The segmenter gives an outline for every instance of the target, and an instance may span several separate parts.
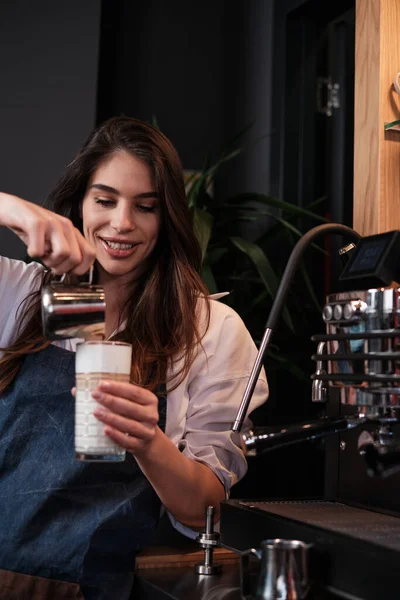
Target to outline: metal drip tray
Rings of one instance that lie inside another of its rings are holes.
[[[311,572],[315,581],[326,589],[338,591],[365,600],[381,600],[383,591],[386,600],[397,600],[400,596],[400,518],[338,503],[320,500],[290,501],[252,501],[228,500],[221,504],[221,541],[223,545],[240,551],[252,547],[258,547],[262,539],[273,538],[297,539],[313,544],[314,548],[311,563]]]
[[[340,503],[320,501],[308,501],[290,502],[286,501],[274,502],[255,502],[239,501],[240,506],[256,509],[319,527],[389,548],[400,551],[400,518],[356,508]]]

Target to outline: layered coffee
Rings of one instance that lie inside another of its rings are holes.
[[[94,416],[93,412],[99,405],[92,396],[92,392],[97,388],[101,380],[112,380],[129,383],[130,377],[132,354],[132,345],[123,342],[101,341],[90,341],[77,344],[75,365],[76,377],[75,430],[75,451],[77,459],[87,461],[124,461],[126,451],[104,434],[104,425]]]

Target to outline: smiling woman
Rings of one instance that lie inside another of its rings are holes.
[[[91,177],[82,204],[82,213],[85,237],[95,249],[99,274],[98,282],[105,287],[107,295],[116,294],[122,301],[121,292],[127,298],[132,283],[146,270],[149,259],[157,242],[160,226],[160,211],[158,194],[154,189],[153,177],[150,168],[146,163],[124,151],[119,151],[98,167]],[[118,325],[107,314],[106,324],[110,334]]]
[[[10,227],[27,245],[28,255],[41,261],[28,264],[0,257],[0,397],[2,404],[0,420],[2,478],[0,484],[0,587],[10,589],[11,597],[28,596],[33,584],[44,599],[128,600],[131,591],[136,551],[148,543],[163,504],[176,528],[188,535],[196,535],[193,529],[204,525],[205,506],[215,505],[217,518],[220,503],[246,471],[246,462],[238,440],[230,431],[258,350],[240,318],[233,310],[209,297],[200,276],[201,253],[189,213],[180,161],[171,143],[157,128],[132,118],[118,117],[105,122],[93,132],[42,207],[0,192],[0,224]],[[59,274],[67,272],[67,280],[80,278],[94,261],[96,282],[103,286],[106,300],[106,337],[129,343],[133,348],[130,382],[102,381],[91,395],[98,404],[93,414],[109,438],[128,451],[126,462],[106,464],[75,462],[73,437],[74,427],[74,363],[77,338],[52,343],[43,337],[40,310],[41,287]],[[267,399],[268,387],[263,371],[253,394],[252,409]]]

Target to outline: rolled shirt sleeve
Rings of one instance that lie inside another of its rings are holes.
[[[1,308],[0,315],[0,348],[5,348],[15,340],[19,319],[24,313],[24,311],[19,310],[22,302],[26,299],[29,294],[39,289],[41,281],[40,275],[43,273],[44,269],[41,265],[35,262],[28,264],[22,261],[0,256],[0,304]],[[0,358],[2,353],[0,350]]]
[[[167,427],[166,433],[176,444],[185,456],[205,464],[211,469],[223,484],[227,497],[232,486],[244,476],[247,470],[247,462],[240,444],[240,435],[231,431],[252,369],[257,355],[257,349],[240,316],[227,305],[211,300],[210,324],[186,380],[177,388],[168,394]],[[264,403],[268,396],[268,386],[264,370],[262,369],[253,394],[248,413]],[[191,530],[179,524],[171,517],[174,526],[192,538]],[[251,427],[251,420],[247,416],[242,432]]]

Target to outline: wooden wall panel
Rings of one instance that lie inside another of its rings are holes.
[[[400,0],[356,0],[356,44],[355,67],[355,111],[354,134],[354,203],[353,226],[361,235],[369,235],[400,228],[400,131],[384,130],[384,123],[400,119],[400,95],[394,90],[393,81],[400,68]]]

